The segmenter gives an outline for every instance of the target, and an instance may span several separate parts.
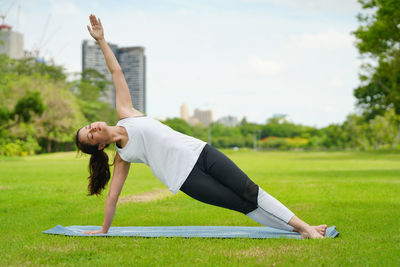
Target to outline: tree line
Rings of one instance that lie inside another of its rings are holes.
[[[211,124],[210,128],[199,126],[191,126],[179,118],[166,119],[165,123],[180,132],[211,142],[214,146],[222,148],[233,147],[244,147],[262,149],[348,149],[365,150],[400,149],[400,3],[396,0],[359,0],[363,12],[357,16],[360,25],[353,33],[356,38],[356,45],[364,62],[360,70],[360,84],[354,91],[358,113],[348,115],[343,123],[330,125],[321,129],[287,122],[280,123],[278,119],[270,118],[263,124],[250,123],[244,118],[237,127],[229,127],[216,123]],[[92,69],[88,69],[82,72],[76,80],[68,81],[63,67],[37,61],[33,58],[14,60],[4,54],[0,56],[0,155],[27,155],[37,153],[74,150],[73,138],[80,127],[94,121],[104,121],[113,126],[118,119],[115,109],[101,99],[106,99],[107,88],[111,85],[103,75]]]
[[[259,149],[273,149],[332,150],[389,150],[400,149],[399,123],[400,116],[395,113],[393,108],[381,115],[377,115],[373,120],[366,120],[364,115],[350,114],[342,124],[330,124],[329,126],[318,129],[319,128],[286,122],[280,123],[278,118],[269,118],[265,124],[250,123],[244,118],[236,127],[230,127],[217,123],[210,124],[210,128],[197,125],[191,126],[183,120],[177,118],[173,119],[168,119],[164,123],[177,130],[185,134],[191,135],[205,141],[211,140],[212,145],[219,148],[240,148],[245,147]],[[209,136],[211,132],[211,139]]]

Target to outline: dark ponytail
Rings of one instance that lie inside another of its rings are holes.
[[[84,153],[91,155],[89,163],[89,170],[90,176],[88,177],[89,181],[88,190],[89,191],[88,195],[99,195],[108,183],[110,179],[109,159],[107,154],[103,150],[99,150],[97,145],[92,145],[84,144],[79,141],[79,134],[80,128],[76,134],[75,140],[76,146],[77,144],[78,149]]]

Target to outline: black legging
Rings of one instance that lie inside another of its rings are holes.
[[[197,162],[185,182],[180,189],[186,194],[202,202],[237,211],[246,214],[257,208],[257,200],[259,187],[249,179],[247,175],[242,171],[226,156],[213,147],[207,144],[201,153]]]

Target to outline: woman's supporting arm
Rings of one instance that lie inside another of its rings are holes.
[[[92,26],[92,30],[88,25],[87,27],[91,35],[98,43],[102,51],[105,58],[106,63],[109,70],[112,75],[114,85],[116,92],[116,107],[118,114],[120,118],[124,118],[134,116],[139,116],[144,114],[134,109],[131,99],[130,92],[120,65],[117,60],[114,54],[106,41],[105,42],[103,27],[101,23],[100,19],[96,19],[95,15],[90,15],[90,21]]]
[[[88,234],[107,233],[112,223],[115,213],[117,202],[124,183],[129,172],[130,167],[130,163],[122,160],[118,153],[115,158],[114,169],[113,175],[111,183],[109,192],[105,202],[105,215],[103,223],[102,229],[98,231],[89,231],[83,232]]]
[[[122,189],[124,183],[129,172],[130,167],[130,163],[122,160],[117,152],[115,159],[113,176],[108,195],[106,200],[105,211],[105,216],[102,229],[104,232],[108,232],[108,230],[112,223],[114,216],[117,202]]]

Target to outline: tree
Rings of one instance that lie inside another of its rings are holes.
[[[29,153],[40,150],[38,143],[48,152],[58,150],[56,145],[64,151],[66,144],[71,150],[76,130],[89,122],[101,120],[113,125],[118,119],[115,109],[99,99],[104,96],[109,82],[105,80],[104,76],[94,70],[87,70],[83,72],[80,80],[68,83],[62,67],[36,61],[32,58],[16,60],[10,58],[4,54],[0,54],[0,154],[21,154],[27,152]]]
[[[346,147],[352,149],[356,149],[369,150],[371,146],[368,136],[369,136],[368,130],[368,125],[365,121],[364,117],[353,114],[349,114],[346,119],[342,126],[343,132],[343,139],[344,137]]]
[[[41,145],[46,146],[46,152],[52,152],[54,148],[53,144],[73,142],[73,137],[79,128],[86,124],[86,122],[80,110],[76,99],[73,94],[65,89],[65,83],[41,82],[40,86],[43,94],[45,103],[47,108],[43,115],[35,120],[36,128],[36,135],[41,141]]]
[[[10,71],[19,75],[19,76],[23,75],[28,76],[45,76],[49,77],[52,81],[66,81],[66,76],[63,71],[63,67],[59,66],[51,65],[44,62],[41,62],[31,57],[32,58],[25,58],[17,60],[11,59],[10,62]]]
[[[247,121],[246,117],[243,117],[242,121],[241,121],[239,126],[240,128],[240,130],[243,136],[247,136],[249,135],[253,136],[254,132],[259,130],[261,129],[261,125],[255,124],[257,123],[253,123],[247,122]]]
[[[334,149],[340,149],[344,147],[343,132],[342,127],[336,124],[332,124],[328,126],[321,129],[320,130],[320,134],[321,138],[320,145],[327,148]]]
[[[5,107],[15,106],[14,113],[17,113],[20,118],[18,123],[13,123],[7,130],[7,136],[12,140],[27,140],[30,136],[39,141],[42,147],[45,147],[47,152],[52,152],[54,147],[52,145],[58,143],[72,143],[74,135],[77,129],[86,123],[85,119],[76,103],[76,99],[72,93],[66,90],[66,83],[62,81],[56,82],[48,76],[29,76],[21,75],[17,80],[9,79],[8,86],[0,90],[4,93],[0,97],[0,103],[5,103]],[[33,107],[35,107],[35,116],[30,117]],[[40,91],[40,103],[38,99],[39,93]],[[25,95],[22,99],[20,95]]]
[[[107,81],[104,75],[94,69],[84,69],[81,75],[81,78],[78,83],[79,89],[76,93],[77,97],[84,100],[91,101],[98,101],[102,97],[106,96],[107,85],[112,84],[108,81]]]
[[[32,116],[38,115],[40,116],[43,112],[45,107],[43,103],[40,91],[24,83],[20,83],[19,81],[24,80],[24,77],[15,72],[14,68],[18,61],[10,58],[5,54],[0,54],[0,131],[7,129],[19,124],[21,122],[27,123],[31,121]],[[18,86],[18,93],[14,90]]]
[[[395,149],[398,143],[400,143],[399,139],[397,137],[399,133],[399,130],[397,126],[399,120],[399,116],[395,114],[394,109],[388,111],[382,116],[377,116],[372,120],[371,120],[369,124],[370,130],[372,136],[371,143],[374,147],[374,149]]]
[[[369,11],[373,11],[366,14],[359,14],[358,19],[361,24],[354,34],[357,39],[356,45],[361,55],[365,58],[369,58],[372,62],[366,63],[362,66],[360,77],[361,85],[355,89],[354,95],[357,99],[357,105],[362,109],[367,120],[373,119],[375,116],[384,114],[389,108],[394,108],[396,114],[400,114],[400,31],[399,27],[400,23],[400,2],[397,0],[358,0],[364,10]]]
[[[70,91],[76,96],[78,100],[78,104],[82,112],[85,117],[87,122],[100,121],[104,121],[110,124],[114,124],[118,121],[118,116],[116,110],[107,103],[101,100],[108,97],[106,93],[110,82],[106,80],[104,75],[93,69],[87,69],[82,72],[80,79],[74,81],[69,84],[68,89]]]
[[[168,119],[163,122],[163,123],[167,125],[173,129],[184,134],[188,135],[192,135],[192,130],[190,126],[187,122],[182,119],[178,118],[168,118]]]
[[[271,136],[284,137],[290,137],[301,136],[305,132],[305,128],[303,126],[294,124],[289,122],[286,122],[280,123],[278,118],[270,118],[267,122],[262,128],[262,132],[261,136],[262,138]]]
[[[44,105],[40,96],[40,92],[37,91],[33,92],[27,92],[26,95],[18,99],[12,111],[5,106],[0,106],[0,130],[8,129],[22,122],[26,123],[30,122],[33,115],[42,115],[44,110]]]

